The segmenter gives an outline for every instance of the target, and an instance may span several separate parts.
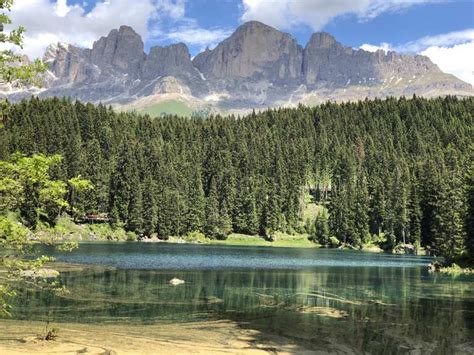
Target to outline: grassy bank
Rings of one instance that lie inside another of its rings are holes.
[[[138,240],[137,235],[131,232],[126,232],[122,227],[118,226],[114,228],[107,223],[99,224],[80,224],[74,223],[69,217],[61,217],[54,228],[43,226],[39,228],[35,235],[42,240],[63,241],[92,242],[115,241],[126,241],[133,242]],[[287,247],[293,247],[308,248],[317,247],[320,245],[311,242],[306,234],[300,234],[292,235],[276,232],[272,243],[257,235],[247,235],[234,233],[229,235],[226,240],[219,240],[208,238],[203,234],[198,232],[194,232],[184,236],[172,236],[165,240],[161,240],[156,237],[148,238],[141,240],[141,242],[159,242],[178,243],[201,244],[231,245],[254,246]]]
[[[454,263],[453,264],[449,266],[443,267],[438,271],[442,273],[453,276],[461,275],[465,274],[466,275],[474,275],[474,268],[468,267],[462,267]]]
[[[311,248],[317,247],[318,245],[308,240],[307,235],[303,234],[299,235],[289,235],[281,233],[276,233],[276,240],[272,242],[266,240],[259,236],[252,236],[240,234],[232,234],[225,240],[212,240],[210,244],[237,245],[260,246],[283,247],[288,247]]]
[[[159,117],[164,114],[177,115],[182,116],[186,116],[188,117],[192,115],[193,109],[183,102],[176,100],[166,100],[144,109],[139,112],[141,113],[148,114],[153,117]]]
[[[272,243],[257,235],[247,235],[234,233],[229,235],[226,240],[217,240],[208,238],[200,233],[192,233],[188,235],[180,237],[171,237],[165,242],[174,243],[200,244],[221,245],[244,246],[255,246],[278,247],[316,248],[320,246],[310,241],[305,234],[294,235],[290,235],[282,233],[275,233],[275,239]],[[150,242],[159,242],[158,239],[153,238],[147,241]]]
[[[262,237],[257,235],[247,235],[236,233],[232,233],[224,240],[220,240],[209,238],[199,232],[193,232],[183,236],[171,236],[166,240],[159,239],[155,236],[148,238],[140,239],[135,233],[125,231],[123,227],[119,226],[113,227],[107,223],[91,224],[77,224],[68,217],[64,216],[58,219],[57,223],[54,227],[40,226],[33,236],[37,239],[61,242],[66,241],[87,242],[102,242],[107,241],[132,242],[136,241],[154,243],[158,242],[173,243],[202,244],[224,245],[247,246],[284,247],[309,248],[317,248],[322,246],[308,239],[308,234],[302,233],[288,234],[280,232],[273,233],[274,241],[269,241]],[[383,251],[378,243],[371,243],[366,244],[362,247],[362,251],[379,253]],[[339,248],[345,249],[360,250],[348,245],[339,244]],[[419,250],[417,255],[424,255],[423,250]],[[404,253],[399,250],[394,253]],[[333,247],[337,247],[336,243]]]
[[[55,227],[39,226],[35,234],[35,236],[43,240],[72,241],[82,242],[97,241],[136,241],[136,234],[132,232],[127,232],[120,226],[113,228],[108,223],[92,224],[78,224],[69,218],[64,216],[59,218]]]

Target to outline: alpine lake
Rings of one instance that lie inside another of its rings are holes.
[[[231,321],[242,329],[256,330],[254,337],[273,336],[311,351],[364,354],[457,354],[470,353],[474,348],[474,275],[452,276],[428,272],[430,257],[366,253],[362,252],[311,248],[283,248],[155,243],[84,243],[71,253],[61,253],[51,248],[43,251],[54,256],[60,262],[85,265],[61,273],[60,282],[70,291],[66,294],[57,294],[50,291],[30,289],[19,290],[13,314],[13,320],[48,321],[58,324],[78,324],[82,325],[111,324],[128,329],[174,324],[195,324],[219,321]],[[175,277],[184,280],[183,284],[173,285],[168,282]]]

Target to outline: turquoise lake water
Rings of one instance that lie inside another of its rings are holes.
[[[79,322],[83,323],[112,322],[126,325],[228,319],[238,322],[241,326],[287,337],[310,348],[323,350],[331,344],[340,344],[342,353],[398,354],[402,353],[437,354],[470,353],[474,347],[474,277],[431,274],[427,271],[428,257],[421,257],[321,249],[310,249],[131,243],[80,244],[80,249],[68,254],[56,253],[56,258],[60,261],[92,265],[84,270],[62,273],[61,281],[71,292],[64,297],[46,291],[22,290],[13,316],[18,319],[51,320],[58,322]],[[175,276],[186,281],[183,285],[173,286],[167,282]],[[326,314],[327,309],[333,316]]]

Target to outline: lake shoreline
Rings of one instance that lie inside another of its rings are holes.
[[[220,240],[207,238],[204,240],[189,240],[183,237],[176,237],[172,236],[167,239],[160,239],[155,237],[133,240],[119,240],[111,239],[107,240],[97,239],[92,239],[73,240],[79,244],[109,243],[112,244],[121,243],[166,244],[201,245],[208,245],[248,247],[292,248],[314,249],[350,250],[373,253],[401,254],[384,250],[378,246],[374,245],[368,245],[364,246],[360,249],[342,246],[338,247],[326,247],[308,240],[304,235],[287,235],[275,241],[266,241],[263,237],[251,235],[231,234],[226,240]],[[68,239],[64,239],[57,243],[59,244],[62,242],[71,241]],[[423,251],[416,255],[426,255]]]
[[[156,353],[304,353],[308,350],[347,354],[357,353],[365,349],[375,354],[387,349],[395,351],[430,349],[445,353],[467,346],[473,330],[466,316],[473,302],[470,291],[473,280],[466,275],[456,279],[440,275],[430,275],[425,267],[431,259],[426,257],[366,253],[350,250],[241,247],[210,245],[186,245],[130,243],[87,243],[71,253],[45,253],[56,257],[59,262],[47,265],[60,271],[57,281],[70,292],[61,294],[40,290],[19,293],[11,313],[17,320],[0,320],[0,350],[1,354],[86,352],[93,353],[143,353],[141,349],[152,349]],[[51,343],[36,338],[45,335],[46,320],[52,320],[49,329],[58,328],[58,337]],[[447,319],[450,314],[456,314],[447,328],[438,319]],[[434,294],[426,287],[436,281],[437,287]],[[412,330],[408,333],[399,323],[409,324]],[[357,341],[359,334],[365,334],[363,343]],[[171,283],[174,278],[184,282]]]

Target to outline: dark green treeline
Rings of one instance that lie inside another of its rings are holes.
[[[270,110],[240,118],[215,116],[204,119],[191,119],[172,116],[157,119],[130,113],[116,113],[110,108],[57,99],[33,99],[9,106],[0,131],[0,159],[7,159],[12,152],[62,154],[65,160],[52,172],[55,178],[65,179],[79,175],[92,181],[94,190],[75,197],[73,203],[77,213],[108,213],[115,223],[123,223],[126,229],[148,235],[155,233],[162,237],[200,231],[213,238],[224,238],[231,231],[252,234],[264,234],[278,230],[290,232],[305,230],[326,245],[332,237],[357,247],[383,236],[382,240],[390,247],[403,242],[430,246],[435,253],[453,257],[469,247],[472,251],[473,170],[472,165],[474,99],[441,98],[429,99],[415,98],[389,99],[286,109]],[[328,208],[328,213],[320,214],[315,223],[304,223],[301,216],[305,196],[312,193],[318,202]]]

